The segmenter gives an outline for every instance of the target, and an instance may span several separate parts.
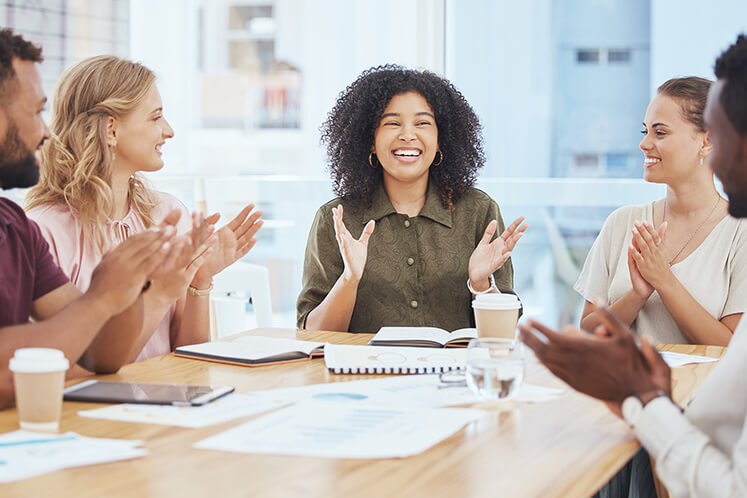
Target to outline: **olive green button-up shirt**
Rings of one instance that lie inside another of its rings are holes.
[[[383,326],[436,326],[450,331],[465,327],[474,327],[470,293],[466,287],[469,258],[482,237],[489,222],[495,218],[498,222],[497,237],[505,228],[497,203],[482,191],[473,188],[456,203],[453,211],[443,208],[436,188],[432,184],[428,190],[425,203],[418,216],[412,217],[397,213],[382,186],[374,194],[370,208],[336,199],[320,207],[316,214],[307,242],[303,273],[303,287],[297,302],[297,323],[299,328],[304,328],[307,315],[322,302],[343,271],[344,265],[334,233],[332,207],[343,204],[343,221],[353,237],[359,238],[367,221],[376,220],[375,229],[369,240],[367,261],[358,289],[357,298],[349,326],[349,332],[376,332]],[[513,270],[510,258],[493,276],[500,291],[513,293]]]

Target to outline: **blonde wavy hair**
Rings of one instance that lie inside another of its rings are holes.
[[[106,142],[107,122],[109,118],[122,119],[139,104],[156,81],[153,72],[141,64],[108,55],[88,58],[66,70],[56,88],[53,99],[50,127],[52,138],[43,146],[39,182],[26,196],[26,209],[52,204],[65,204],[82,223],[84,242],[104,250],[106,244],[103,228],[111,219],[114,206],[111,184],[113,156]],[[151,188],[139,173],[130,177],[128,198],[131,206],[142,218],[146,226],[153,226],[152,210],[156,203]]]

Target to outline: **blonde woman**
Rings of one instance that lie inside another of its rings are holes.
[[[52,256],[75,285],[83,290],[87,288],[94,268],[105,252],[131,235],[149,229],[175,208],[183,212],[177,228],[184,235],[190,230],[190,216],[183,204],[171,195],[156,191],[146,184],[140,173],[162,169],[161,147],[174,133],[164,116],[161,100],[152,71],[140,64],[110,56],[100,56],[85,60],[67,70],[58,85],[53,101],[51,128],[53,139],[43,148],[40,181],[27,195],[28,215],[37,222],[49,243]],[[210,237],[210,251],[195,254],[192,263],[159,280],[154,280],[144,298],[144,324],[136,354],[129,361],[139,361],[172,351],[176,346],[208,340],[209,326],[208,302],[213,276],[246,254],[256,242],[255,235],[261,226],[260,212],[251,213],[254,205],[247,205],[235,219]],[[218,214],[206,219],[212,226],[217,220]]]
[[[666,198],[641,206],[627,206],[614,211],[605,223],[588,256],[575,288],[587,301],[581,322],[582,329],[593,331],[603,322],[599,312],[590,304],[594,299],[602,300],[627,325],[639,335],[646,334],[653,343],[686,343],[727,345],[747,305],[747,224],[727,215],[728,203],[717,191],[708,159],[712,146],[704,125],[703,115],[711,81],[701,78],[689,77],[669,80],[660,86],[645,115],[640,146],[644,156],[644,180],[667,185]]]

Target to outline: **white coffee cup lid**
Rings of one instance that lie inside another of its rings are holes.
[[[42,373],[62,371],[66,371],[69,367],[69,362],[65,357],[62,351],[50,348],[23,348],[15,350],[14,355],[10,360],[9,365],[10,370],[14,372],[25,373]]]
[[[488,294],[478,294],[472,304],[472,308],[491,310],[511,310],[518,309],[522,306],[519,300],[514,294],[506,294],[490,293]]]

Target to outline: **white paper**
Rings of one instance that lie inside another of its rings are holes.
[[[670,368],[673,368],[693,363],[702,363],[719,361],[717,360],[719,359],[702,356],[665,351],[666,352],[660,352],[663,358]]]
[[[70,432],[62,435],[30,432],[26,431],[17,431],[0,435],[0,482],[10,482],[66,468],[130,459],[145,455],[148,451],[137,448],[143,441],[136,441],[86,437]]]
[[[401,407],[437,407],[477,403],[481,399],[465,386],[456,386],[440,381],[439,375],[410,375],[376,379],[329,383],[261,391],[255,391],[254,394],[280,401],[293,402],[318,401],[338,402],[342,401],[353,402],[357,404],[372,404]],[[558,398],[565,390],[527,384],[523,384],[514,400],[518,402],[539,402]]]
[[[198,428],[220,423],[237,418],[252,415],[274,409],[288,403],[250,394],[232,394],[202,406],[177,406],[134,404],[121,404],[77,412],[81,416],[86,417],[129,422],[158,424],[190,428]]]
[[[327,343],[324,348],[325,362],[327,368],[336,373],[402,373],[406,372],[423,373],[465,368],[468,352],[466,348],[443,348],[380,346],[341,345]]]
[[[292,455],[337,458],[399,458],[414,455],[422,452],[458,431],[465,425],[481,417],[483,412],[469,409],[399,408],[343,403],[308,402],[296,405],[264,416],[195,444],[195,448],[251,453]]]

